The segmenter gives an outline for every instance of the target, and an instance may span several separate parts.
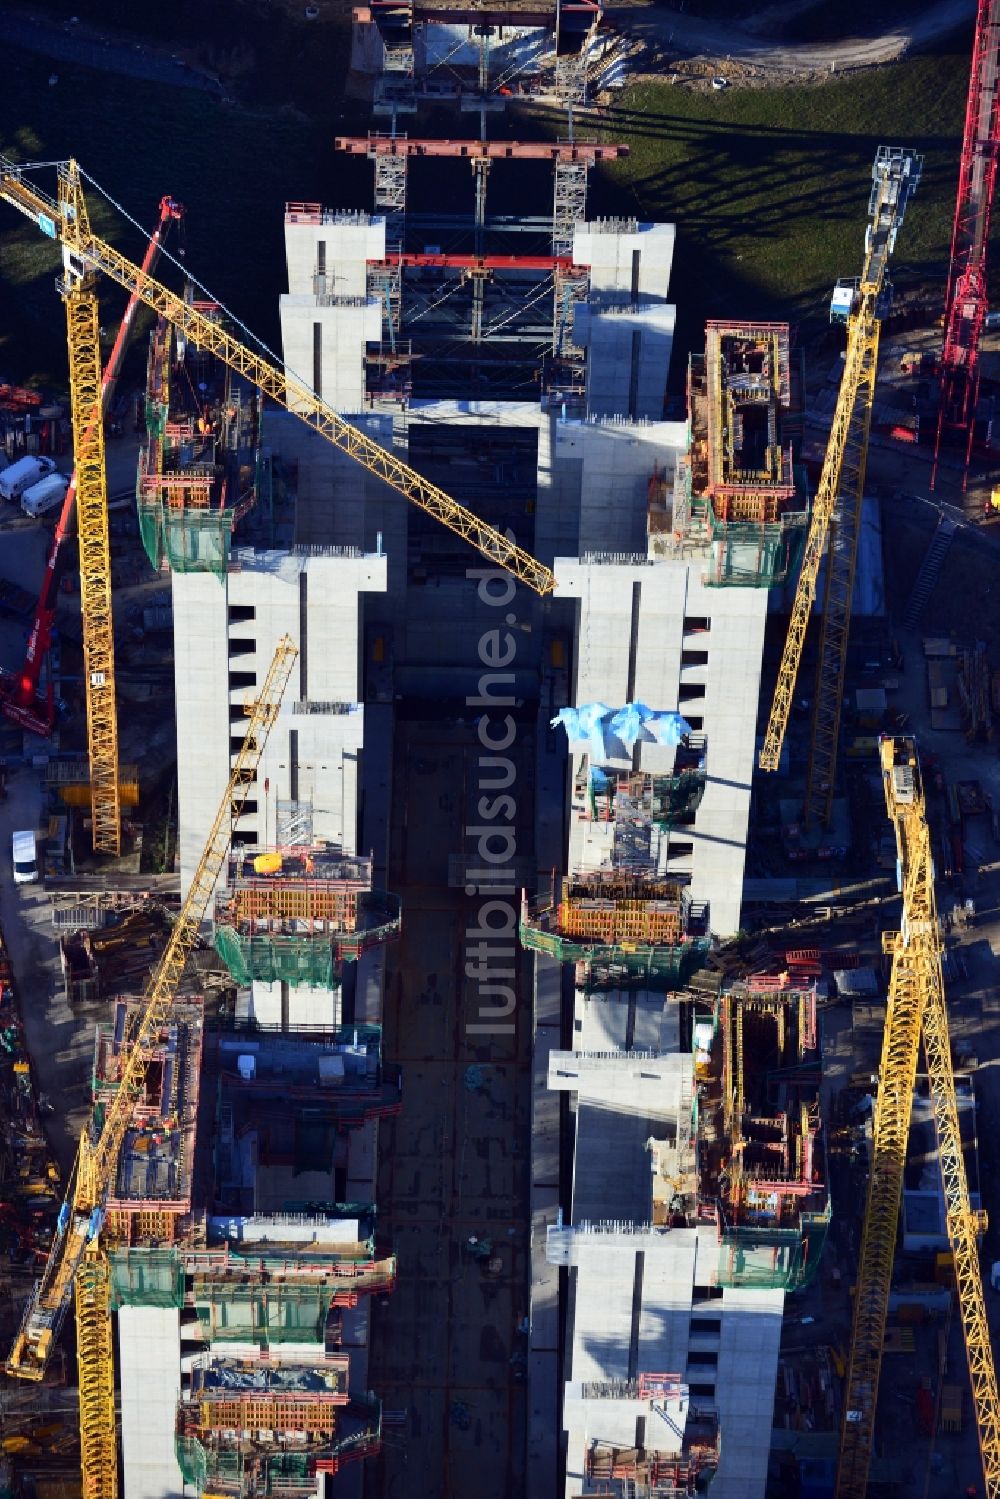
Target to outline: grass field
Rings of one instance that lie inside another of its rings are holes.
[[[602,119],[602,135],[628,143],[631,157],[593,176],[590,212],[674,220],[678,228],[673,292],[679,307],[678,345],[695,346],[704,317],[734,314],[793,317],[818,327],[833,281],[859,271],[871,165],[879,143],[913,145],[926,154],[925,178],[900,237],[895,264],[895,283],[942,295],[968,68],[969,35],[963,34],[935,57],[917,57],[890,68],[814,87],[702,93],[653,81],[625,91]],[[343,114],[344,32],[285,22],[266,98],[254,78],[231,105],[194,90],[159,86],[59,64],[57,86],[47,86],[53,66],[41,57],[8,51],[0,149],[23,159],[50,160],[72,154],[142,223],[152,223],[160,195],[169,191],[187,204],[186,251],[191,270],[273,347],[277,341],[277,297],[284,287],[281,213],[285,199],[306,198],[348,208],[370,204],[370,169],[365,162],[335,157],[331,139],[337,129],[365,129],[363,110]],[[58,256],[31,226],[4,208],[0,238],[0,375],[63,380],[63,315],[52,287]],[[142,251],[137,234],[101,209],[96,221],[128,254]],[[525,136],[532,121],[511,120],[510,133]],[[449,128],[467,130],[472,120],[463,116]],[[113,329],[116,302],[108,303],[108,323]],[[296,80],[301,55],[302,95]]]
[[[897,289],[923,289],[933,298],[942,296],[953,212],[969,56],[964,35],[942,55],[915,58],[886,69],[812,87],[702,94],[655,82],[630,90],[612,113],[607,132],[630,143],[631,157],[606,169],[595,182],[592,212],[631,212],[640,218],[673,220],[677,225],[674,289],[678,302],[680,343],[693,338],[703,318],[741,313],[795,318],[813,327],[824,319],[834,280],[860,272],[872,161],[880,144],[912,146],[925,154],[924,178],[898,239],[893,274]]]

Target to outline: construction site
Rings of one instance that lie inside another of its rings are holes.
[[[287,201],[273,291],[281,349],[275,354],[198,280],[179,199],[164,197],[140,262],[106,228],[121,207],[77,161],[0,161],[0,200],[60,248],[69,395],[0,384],[0,831],[9,865],[0,887],[1,1499],[389,1499],[401,1495],[758,1499],[1000,1498],[1000,1406],[993,1353],[1000,1283],[998,955],[1000,951],[1000,617],[990,595],[1000,488],[990,422],[1000,356],[991,339],[986,260],[1000,133],[1000,0],[979,0],[950,261],[935,320],[917,326],[893,310],[892,276],[920,208],[921,150],[880,142],[853,216],[857,262],[831,290],[824,340],[748,306],[680,344],[672,277],[683,224],[590,213],[594,174],[628,154],[586,111],[629,47],[596,4],[471,9],[377,0],[352,11],[350,81],[372,128],[329,138],[330,159],[370,164],[365,201]],[[38,511],[19,475],[42,458],[64,475],[57,504]],[[532,138],[524,100],[544,101],[556,128]]]

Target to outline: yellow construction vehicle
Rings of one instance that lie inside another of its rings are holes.
[[[843,1413],[836,1499],[865,1499],[872,1447],[891,1275],[919,1045],[923,1038],[943,1179],[948,1233],[967,1353],[987,1499],[1000,1499],[1000,1406],[981,1275],[978,1240],[985,1227],[985,1217],[971,1206],[962,1150],[941,961],[942,946],[936,905],[932,851],[916,744],[911,738],[885,738],[879,744],[887,809],[896,831],[903,905],[900,933],[885,934],[885,948],[893,957],[873,1127],[872,1158],[865,1213]]]
[[[910,149],[882,147],[875,158],[863,271],[858,283],[838,283],[831,307],[831,319],[846,321],[848,332],[844,368],[815,499],[790,621],[759,764],[766,772],[778,769],[822,560],[826,557],[822,626],[804,809],[805,822],[829,822],[833,800],[840,715],[878,353],[880,322],[889,309],[891,290],[887,272],[898,229],[921,174],[922,157]]]
[[[104,1206],[115,1177],[120,1149],[145,1079],[151,1043],[169,1016],[186,963],[194,947],[229,848],[232,828],[252,783],[298,652],[286,636],[278,644],[260,694],[248,708],[247,730],[187,895],[163,953],[144,989],[141,1017],[114,1096],[107,1102],[100,1128],[94,1123],[83,1132],[73,1173],[43,1275],[30,1296],[5,1370],[12,1376],[38,1381],[43,1378],[72,1293],[75,1289],[80,1405],[81,1460],[84,1499],[116,1499],[118,1489],[113,1353],[110,1313],[110,1269],[100,1241]]]
[[[77,498],[86,689],[95,849],[112,853],[120,851],[120,822],[111,591],[97,306],[93,282],[103,273],[172,324],[191,343],[210,352],[384,482],[466,540],[486,558],[544,597],[556,586],[551,570],[328,407],[305,383],[239,341],[220,322],[174,294],[92,231],[78,164],[72,160],[57,164],[57,193],[55,199],[40,190],[26,169],[0,156],[0,199],[15,207],[63,247],[63,277],[60,285],[67,311],[72,413],[78,477]]]

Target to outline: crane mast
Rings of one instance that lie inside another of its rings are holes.
[[[114,646],[99,324],[95,274],[64,250],[64,277],[60,286],[66,309],[71,411],[74,441],[85,690],[91,785],[93,847],[97,852],[119,855],[121,836]],[[62,216],[90,229],[86,206],[76,173],[59,179]]]
[[[873,1439],[883,1342],[919,1047],[923,985],[939,941],[934,913],[929,838],[924,811],[924,794],[917,760],[907,741],[881,740],[880,747],[884,793],[889,816],[895,828],[907,916],[902,934],[886,934],[884,941],[892,960],[876,1102],[873,1116],[871,1162],[854,1306],[852,1337],[845,1387],[836,1499],[865,1499]]]
[[[69,531],[76,501],[77,474],[74,468],[47,556],[45,571],[21,670],[4,681],[0,671],[0,712],[32,733],[49,736],[56,720],[51,682],[44,693],[39,690],[39,681],[55,615],[55,576],[62,545]],[[129,299],[104,369],[101,388],[102,416],[106,411],[117,381],[139,299],[134,292]],[[153,269],[170,222],[182,218],[183,207],[166,195],[161,199],[159,224],[151,237],[140,271],[143,277]]]
[[[961,486],[965,489],[973,440],[979,384],[979,343],[989,305],[987,269],[989,231],[1000,144],[1000,0],[979,0],[967,102],[945,306],[945,333],[940,366],[940,400],[930,487],[935,488],[943,432],[947,426],[966,434]]]
[[[915,742],[909,738],[884,738],[879,744],[887,809],[895,826],[903,902],[900,934],[886,934],[886,949],[892,953],[892,968],[873,1130],[872,1163],[866,1205],[844,1406],[836,1499],[864,1499],[870,1463],[884,1332],[918,1050],[923,1038],[944,1188],[948,1237],[952,1250],[987,1499],[1000,1499],[1000,1405],[981,1275],[978,1240],[985,1228],[985,1216],[971,1207],[961,1139],[941,959],[942,950],[935,895],[931,840]]]
[[[911,149],[880,147],[875,159],[862,275],[848,298],[845,364],[813,508],[787,634],[759,763],[762,771],[778,770],[823,556],[827,556],[822,635],[814,706],[805,808],[807,819],[828,821],[832,804],[843,682],[876,371],[880,322],[887,312],[891,294],[888,265],[908,202],[919,182],[923,158]]]
[[[287,635],[279,642],[259,696],[250,707],[248,727],[182,909],[162,955],[145,988],[141,1018],[116,1091],[108,1105],[99,1132],[83,1131],[72,1180],[59,1216],[57,1232],[42,1276],[30,1296],[6,1368],[12,1376],[38,1381],[42,1380],[82,1262],[98,1254],[103,1206],[115,1176],[120,1148],[131,1118],[134,1101],[145,1080],[150,1045],[170,1013],[186,962],[195,944],[229,848],[232,823],[247,796],[298,652]],[[106,1386],[106,1372],[84,1352],[99,1340],[92,1337],[81,1348],[81,1430],[104,1397],[94,1392]],[[100,1288],[87,1284],[85,1294],[101,1296]],[[106,1428],[106,1417],[94,1417],[100,1430]]]
[[[85,214],[77,213],[74,186],[79,180],[79,169],[74,161],[58,164],[59,201],[40,191],[18,165],[0,156],[0,197],[36,223],[43,233],[63,244],[69,274],[81,276],[86,268],[108,276],[183,333],[194,345],[207,350],[374,475],[469,543],[494,565],[502,568],[543,597],[555,589],[553,572],[330,408],[305,383],[242,343],[223,326],[174,294],[93,232]]]

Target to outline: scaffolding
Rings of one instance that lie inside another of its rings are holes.
[[[385,216],[385,242],[387,255],[393,250],[402,248],[406,200],[408,155],[404,152],[378,150],[378,142],[387,139],[383,133],[373,132],[369,134],[370,147],[368,155],[374,166],[374,211]]]
[[[629,772],[620,774],[588,764],[582,766],[574,790],[574,806],[583,808],[581,815],[587,820],[627,825],[636,824],[663,832],[692,823],[703,798],[707,779],[704,736],[692,734],[676,750],[674,772],[668,775]],[[637,839],[623,839],[621,846],[615,846],[614,867],[636,868],[638,861],[628,856]],[[659,866],[650,840],[638,840],[644,852],[638,862],[638,867],[651,872]]]
[[[788,324],[708,321],[705,354],[689,359],[687,386],[690,451],[676,468],[672,513],[652,509],[648,528],[653,554],[666,549],[660,533],[671,532],[675,543],[706,547],[711,561],[701,580],[708,587],[771,587],[784,582],[798,567],[809,510],[799,497],[802,487],[796,477],[791,436],[801,430],[801,380],[796,379]]]
[[[558,902],[550,891],[534,898],[523,897],[519,933],[523,947],[569,962],[585,965],[589,969],[603,968],[655,984],[679,982],[699,965],[709,945],[706,937],[688,935],[685,929],[683,896],[672,882],[631,882],[615,871],[605,871],[610,881],[602,886],[600,874],[563,881],[563,896]]]
[[[554,188],[552,249],[553,257],[572,257],[575,226],[586,221],[586,211],[589,163],[585,160],[565,160],[557,157],[554,167]]]
[[[721,1286],[793,1290],[809,1283],[815,1275],[831,1221],[831,1203],[827,1187],[819,1094],[821,1080],[815,983],[779,976],[759,976],[725,989],[717,1000],[708,1062],[701,1065],[697,1139],[700,1214],[715,1219],[719,1234],[718,1282]]]
[[[381,1405],[375,1396],[354,1397],[346,1409],[343,1429],[329,1436],[314,1437],[293,1431],[286,1439],[278,1432],[251,1446],[238,1432],[199,1432],[188,1407],[179,1407],[174,1452],[185,1483],[193,1485],[198,1494],[204,1495],[210,1483],[212,1493],[223,1495],[286,1496],[314,1494],[322,1475],[334,1476],[347,1464],[377,1454],[381,1448]]]
[[[182,1252],[177,1248],[129,1247],[118,1245],[108,1253],[111,1273],[111,1307],[116,1311],[125,1306],[155,1307],[181,1309],[185,1300],[185,1273]]]
[[[151,566],[184,572],[210,572],[221,578],[228,567],[234,529],[260,498],[270,511],[271,493],[270,459],[260,451],[260,395],[240,388],[230,374],[193,346],[181,344],[173,327],[162,319],[151,337],[147,369],[146,417],[147,439],[140,456],[136,489],[140,536]],[[214,304],[193,304],[216,320],[220,314]]]
[[[593,1381],[582,1384],[579,1394],[588,1404],[589,1424],[599,1424],[602,1403],[627,1402],[636,1409],[637,1438],[641,1429],[643,1445],[625,1447],[593,1435],[585,1438],[583,1495],[609,1495],[617,1499],[691,1499],[708,1491],[718,1466],[721,1450],[718,1412],[711,1406],[690,1404],[689,1392],[680,1375],[647,1373],[634,1380]],[[656,1434],[663,1433],[663,1447],[656,1447]]]
[[[142,1092],[133,1101],[132,1116],[121,1145],[114,1179],[106,1201],[107,1231],[113,1239],[123,1242],[172,1243],[191,1209],[191,1190],[201,1070],[203,1011],[200,1001],[186,999],[177,1003],[174,1013],[145,1048],[146,1065]],[[141,1001],[118,999],[113,1023],[97,1025],[93,1077],[93,1096],[96,1109],[101,1109],[115,1096],[140,1018]]]
[[[345,855],[334,845],[312,843],[276,849],[240,849],[230,860],[228,882],[216,895],[215,946],[238,984],[246,985],[255,979],[329,988],[340,982],[339,965],[397,937],[401,928],[401,906],[397,897],[371,888],[372,859]]]

